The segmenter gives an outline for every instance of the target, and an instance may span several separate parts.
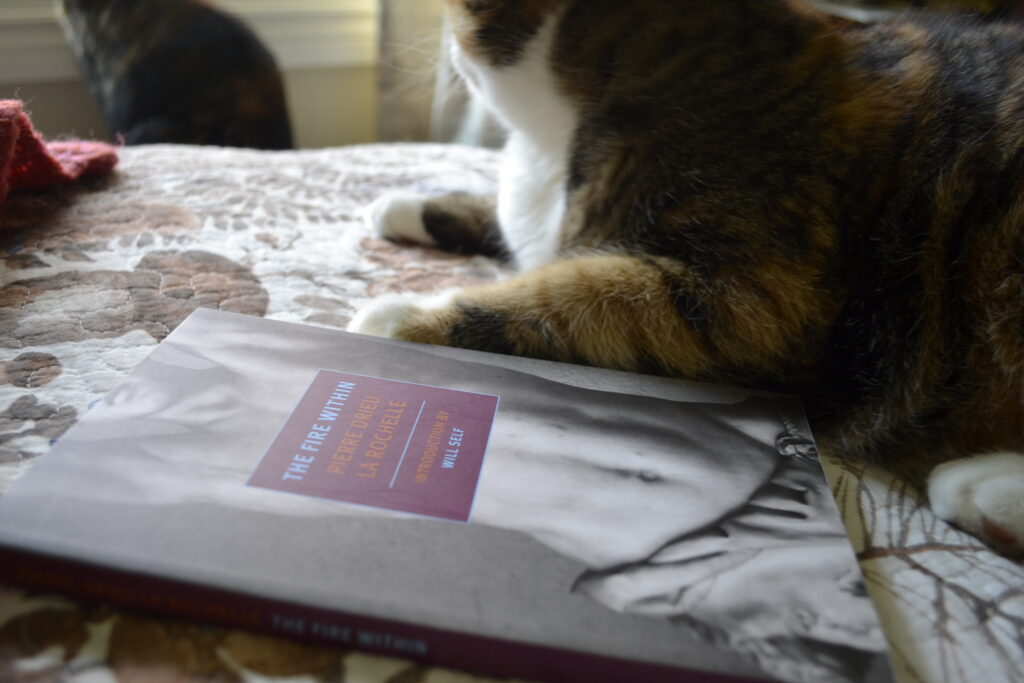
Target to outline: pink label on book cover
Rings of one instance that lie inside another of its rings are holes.
[[[248,481],[252,486],[459,521],[468,521],[498,401],[496,396],[321,369]]]

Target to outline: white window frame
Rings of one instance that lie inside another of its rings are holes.
[[[283,69],[298,69],[371,66],[377,64],[378,18],[377,0],[220,0],[217,4],[243,18],[265,42]],[[0,5],[0,85],[75,80],[80,75],[58,24],[52,0],[1,0]]]

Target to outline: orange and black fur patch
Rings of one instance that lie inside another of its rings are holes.
[[[1024,32],[1015,24],[968,17],[921,18],[866,26],[824,14],[797,0],[550,0],[451,1],[457,34],[465,49],[499,66],[516,63],[546,18],[559,17],[549,63],[579,117],[569,153],[565,219],[575,221],[558,261],[499,284],[459,293],[454,305],[408,320],[399,337],[650,373],[800,392],[824,443],[838,452],[872,458],[900,452],[907,462],[890,464],[918,479],[938,461],[984,450],[1024,448]]]

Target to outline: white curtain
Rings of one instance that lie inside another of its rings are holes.
[[[471,98],[454,72],[448,59],[448,35],[444,28],[443,0],[381,0],[380,61],[379,65],[380,99],[379,131],[381,141],[432,141],[494,146],[500,146],[503,136],[499,128]]]

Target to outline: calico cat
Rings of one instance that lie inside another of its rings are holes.
[[[815,0],[815,4],[833,7],[848,6],[872,10],[879,9],[898,11],[917,10],[971,12],[995,15],[1006,15],[1013,12],[1013,0],[819,0]]]
[[[123,137],[124,144],[179,143],[281,149],[291,148],[293,143],[282,78],[272,55],[243,22],[198,0],[58,0],[63,28],[92,94],[99,105],[110,133]]]
[[[803,396],[823,451],[879,462],[928,487],[934,511],[1011,555],[1024,545],[1024,96],[1024,33],[1017,26],[965,18],[860,25],[790,0],[449,0],[456,65],[472,90],[509,129],[496,202],[459,195],[436,199],[402,194],[383,197],[370,209],[370,221],[380,236],[454,249],[506,255],[523,273],[493,285],[429,296],[402,294],[372,300],[351,322],[357,332],[655,374],[797,392]]]

